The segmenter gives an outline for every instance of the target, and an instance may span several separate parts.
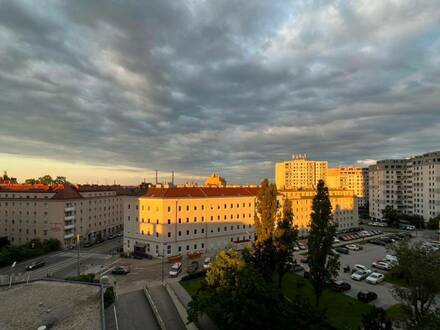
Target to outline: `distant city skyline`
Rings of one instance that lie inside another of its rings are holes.
[[[439,149],[440,133],[439,109],[440,89],[440,10],[437,1],[263,1],[38,1],[17,0],[0,2],[0,166],[21,179],[46,173],[64,175],[77,182],[110,181],[133,184],[144,178],[153,178],[155,168],[163,173],[175,170],[177,180],[199,180],[214,171],[220,172],[228,181],[240,183],[257,182],[263,177],[274,178],[273,165],[275,161],[289,158],[292,153],[307,153],[311,159],[326,159],[333,166],[357,165],[357,161],[405,157]]]

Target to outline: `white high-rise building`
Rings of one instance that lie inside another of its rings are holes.
[[[376,165],[369,166],[369,208],[370,217],[377,219],[382,219],[382,211],[388,204],[403,214],[422,216],[426,221],[436,216],[440,213],[440,151],[437,151],[405,159],[387,160],[378,161]]]

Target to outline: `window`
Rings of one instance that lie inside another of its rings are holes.
[[[168,245],[167,248],[167,254],[171,254],[171,245]]]
[[[171,208],[172,207],[168,206],[168,212],[171,212]]]
[[[171,237],[171,232],[168,232],[168,237]]]
[[[201,243],[201,248],[204,248],[204,243]]]
[[[171,224],[171,220],[169,218],[168,220],[168,224]]]
[[[197,249],[197,244],[194,244],[194,249]]]
[[[181,236],[181,231],[179,231],[178,234],[178,236]]]
[[[186,235],[189,235],[189,230],[187,230],[186,233]]]
[[[186,248],[187,252],[189,249],[189,245],[187,245]]]
[[[194,234],[197,234],[197,229],[194,229]]]
[[[181,252],[182,251],[182,247],[180,245],[178,248],[178,252]]]

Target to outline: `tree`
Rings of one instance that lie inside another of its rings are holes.
[[[261,274],[251,264],[247,264],[243,258],[234,250],[227,250],[219,253],[213,260],[205,278],[202,282],[201,287],[189,304],[188,317],[188,322],[196,322],[202,313],[206,313],[214,322],[219,329],[235,329],[239,330],[248,329],[293,329],[293,324],[296,329],[311,329],[315,330],[330,329],[323,315],[313,307],[298,299],[294,298],[290,301],[285,300],[273,284],[264,280]]]
[[[397,210],[392,207],[393,206],[387,205],[382,211],[382,218],[387,222],[388,226],[395,228],[398,228],[399,226],[399,216]]]
[[[311,222],[308,242],[309,254],[310,278],[314,289],[316,301],[316,305],[319,306],[319,301],[325,286],[325,281],[336,276],[338,272],[340,265],[338,260],[339,256],[332,252],[332,245],[334,237],[336,233],[336,226],[333,221],[332,208],[329,197],[328,189],[325,185],[323,180],[320,180],[317,187],[317,191],[312,204]]]
[[[277,199],[277,190],[275,184],[270,184],[268,180],[264,179],[261,183],[260,191],[257,196],[255,220],[256,236],[256,240],[252,254],[252,259],[255,266],[267,282],[272,282],[273,278],[273,274],[276,267],[276,263],[275,248],[273,240],[273,236],[277,219],[278,207],[279,207]]]
[[[45,175],[42,177],[38,178],[38,182],[40,183],[49,185],[53,183],[53,180],[51,176],[49,175]]]
[[[363,316],[362,321],[364,330],[391,330],[392,328],[392,321],[387,317],[386,312],[383,308],[378,308],[374,306]]]
[[[440,230],[440,215],[439,213],[436,217],[432,218],[428,221],[427,228],[433,230]]]
[[[406,287],[396,287],[394,290],[395,297],[407,306],[410,316],[408,323],[408,328],[429,328],[429,325],[435,317],[433,309],[436,303],[435,299],[436,295],[440,293],[440,252],[435,252],[431,249],[425,247],[420,243],[411,245],[406,241],[404,241],[394,249],[398,260],[398,264],[393,271],[393,272],[402,278],[406,284]]]
[[[278,277],[278,287],[281,288],[282,281],[284,276],[287,272],[289,267],[289,263],[292,259],[292,254],[294,250],[294,246],[297,240],[298,232],[297,228],[293,226],[293,216],[292,205],[291,200],[285,199],[283,207],[282,217],[278,222],[274,234],[275,256],[275,260]]]

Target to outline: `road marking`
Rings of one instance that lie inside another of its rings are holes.
[[[115,304],[114,307],[114,313],[116,328],[116,330],[119,330],[118,323],[118,321],[116,309]]]

